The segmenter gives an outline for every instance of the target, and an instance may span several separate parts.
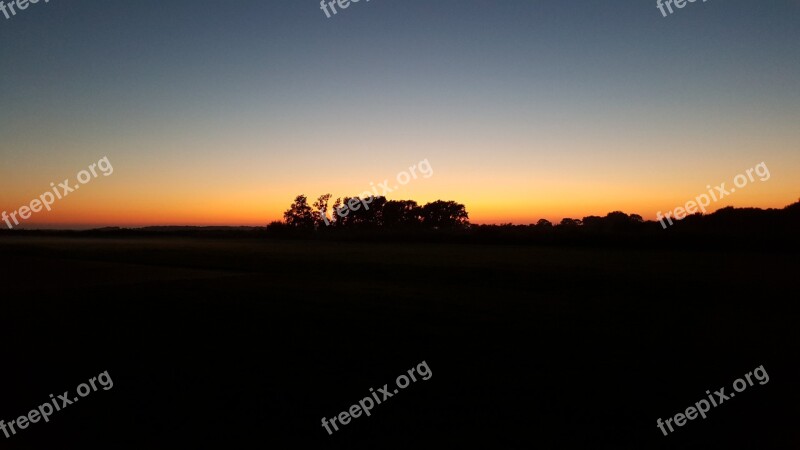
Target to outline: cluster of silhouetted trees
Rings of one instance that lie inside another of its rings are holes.
[[[284,222],[273,222],[268,226],[268,230],[275,230],[283,228],[298,230],[355,229],[376,229],[380,228],[399,229],[422,229],[453,230],[464,229],[469,226],[469,217],[464,205],[453,201],[438,200],[421,206],[414,200],[387,200],[384,196],[336,198],[329,211],[330,193],[321,196],[310,206],[306,195],[298,195],[288,209],[284,213]]]
[[[643,219],[640,215],[636,214],[629,215],[619,211],[615,211],[610,213],[604,217],[594,216],[589,216],[582,219],[566,218],[562,219],[557,225],[545,219],[541,219],[534,225],[527,226],[540,229],[547,230],[554,228],[572,229],[577,228],[596,230],[629,230],[635,228],[639,225],[645,223]]]
[[[614,211],[603,217],[564,218],[556,224],[544,219],[528,225],[501,224],[495,225],[471,225],[465,206],[456,202],[440,200],[422,205],[412,200],[389,200],[381,196],[364,198],[352,197],[337,199],[330,205],[331,194],[325,194],[310,205],[305,195],[298,195],[284,214],[284,222],[272,222],[267,228],[268,234],[304,235],[314,231],[347,238],[391,239],[452,239],[460,242],[577,243],[626,242],[630,243],[653,242],[709,242],[722,239],[741,239],[760,242],[783,239],[785,243],[797,241],[797,230],[800,225],[800,202],[778,209],[740,208],[727,207],[710,214],[696,213],[670,225],[662,222],[644,220],[640,215]]]
[[[155,236],[190,236],[216,238],[315,238],[355,241],[491,243],[510,244],[582,245],[633,246],[651,245],[681,248],[721,248],[755,246],[783,251],[800,250],[800,201],[780,209],[739,208],[726,207],[709,214],[696,213],[670,224],[644,219],[638,215],[614,211],[602,217],[565,218],[555,223],[543,219],[531,224],[501,224],[481,225],[471,224],[465,206],[452,201],[436,201],[421,205],[411,200],[388,200],[384,197],[346,197],[329,204],[331,196],[327,193],[310,205],[304,195],[297,196],[284,215],[284,221],[272,223],[265,227],[218,227],[166,226],[138,228],[121,228],[113,227],[83,231],[6,229],[0,228],[0,235],[81,235],[106,237]]]

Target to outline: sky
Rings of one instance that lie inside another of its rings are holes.
[[[525,223],[622,211],[653,219],[658,211],[668,211],[763,162],[771,171],[768,181],[754,181],[711,206],[711,210],[727,206],[783,207],[800,199],[800,0],[713,0],[690,3],[665,18],[652,0],[579,1],[575,0],[362,0],[328,18],[316,0],[151,1],[52,0],[31,5],[7,19],[0,14],[0,209],[15,212],[68,178],[73,186],[78,173],[106,156],[114,173],[99,176],[21,223],[28,228],[165,225],[263,225],[279,218],[297,194],[355,196],[400,173],[427,159],[434,175],[415,178],[387,195],[388,199],[453,200],[466,205],[473,223]]]

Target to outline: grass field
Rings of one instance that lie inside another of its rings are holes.
[[[106,444],[109,448],[197,447],[255,448],[258,443],[286,448],[608,448],[790,448],[800,443],[796,419],[800,417],[798,308],[794,286],[800,265],[796,253],[683,250],[624,250],[519,246],[350,243],[237,239],[0,237],[4,291],[0,299],[0,335],[3,339],[0,418],[8,422],[106,369],[114,380],[114,389],[98,392],[8,439],[0,435],[3,449]],[[769,374],[769,384],[752,388],[664,438],[655,421],[672,416],[762,364]],[[433,372],[429,381],[419,381],[330,436],[321,425],[321,417],[333,417],[424,360]]]

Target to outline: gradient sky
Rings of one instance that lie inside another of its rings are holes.
[[[427,158],[435,175],[415,180],[388,196],[392,199],[453,200],[466,204],[473,222],[531,222],[622,211],[651,218],[692,198],[763,161],[772,172],[769,181],[752,183],[713,206],[782,207],[800,198],[800,0],[714,0],[692,3],[663,19],[654,0],[575,1],[571,0],[362,0],[328,20],[316,0],[142,1],[53,0],[32,5],[9,20],[0,17],[0,210],[13,211],[106,155],[114,166],[113,176],[101,177],[25,222],[26,227],[174,224],[262,225],[279,218],[296,194],[353,196]]]

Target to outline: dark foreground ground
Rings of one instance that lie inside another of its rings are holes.
[[[0,417],[6,424],[58,395],[107,370],[114,383],[112,390],[99,390],[8,439],[0,433],[0,448],[275,448],[700,449],[784,449],[800,447],[800,377],[797,281],[800,265],[796,252],[673,250],[624,250],[416,244],[385,244],[160,238],[110,239],[12,236],[0,238],[2,289],[0,296]],[[330,436],[321,426],[322,417],[331,418],[396,378],[425,360],[433,377],[419,380]],[[733,381],[763,364],[770,382],[753,386],[665,437],[655,421],[673,416],[722,387],[730,394]]]

